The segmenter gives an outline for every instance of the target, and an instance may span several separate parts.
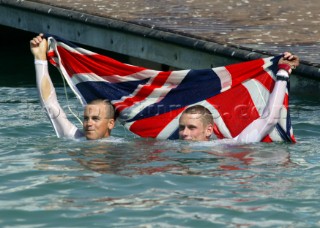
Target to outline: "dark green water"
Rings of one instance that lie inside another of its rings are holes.
[[[15,46],[11,46],[13,42],[3,46],[1,58],[2,63],[0,77],[0,167],[1,171],[0,200],[0,227],[261,227],[320,227],[319,207],[320,181],[320,159],[318,145],[320,134],[320,96],[316,93],[312,96],[299,92],[291,96],[291,106],[293,127],[298,143],[294,144],[275,143],[271,144],[260,143],[247,145],[225,144],[217,142],[199,143],[188,143],[177,141],[160,141],[136,138],[118,125],[110,139],[99,141],[73,141],[56,138],[50,125],[39,105],[34,81],[33,60],[28,51],[28,40]],[[56,90],[63,106],[67,106],[63,89],[60,85]],[[71,108],[78,109],[79,104],[69,92]]]

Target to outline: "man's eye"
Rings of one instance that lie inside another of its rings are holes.
[[[84,121],[88,121],[88,117],[84,117]]]
[[[95,121],[97,121],[101,119],[98,117],[95,117],[91,118]]]

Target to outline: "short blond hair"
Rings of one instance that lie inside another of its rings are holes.
[[[104,104],[106,107],[107,118],[110,119],[115,119],[115,111],[114,107],[110,101],[106,99],[95,99],[91,101],[86,105],[93,105]]]
[[[200,114],[201,116],[202,123],[206,126],[208,126],[210,124],[214,124],[214,122],[212,114],[207,108],[201,105],[193,105],[195,106],[191,106],[184,110],[182,114]]]

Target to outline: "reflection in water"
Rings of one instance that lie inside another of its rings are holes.
[[[100,173],[105,173],[121,175],[139,175],[152,174],[158,172],[165,172],[169,170],[179,169],[182,167],[168,156],[162,156],[163,150],[153,146],[154,142],[147,140],[137,140],[127,144],[117,145],[110,145],[106,144],[93,146],[89,148],[83,148],[76,152],[69,152],[69,155],[73,156],[75,160],[85,167],[93,171]]]
[[[168,173],[180,175],[221,175],[221,170],[240,170],[255,169],[256,167],[269,165],[273,166],[278,165],[286,166],[290,164],[289,152],[284,148],[274,152],[257,150],[249,146],[233,144],[234,145],[222,144],[217,144],[216,142],[202,143],[188,143],[180,141],[174,141],[168,142],[152,140],[136,140],[129,143],[123,143],[119,145],[103,143],[81,148],[79,150],[69,152],[70,156],[84,167],[95,172],[129,176],[142,175],[151,175],[157,173]]]

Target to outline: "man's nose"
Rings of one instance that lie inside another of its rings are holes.
[[[93,121],[90,117],[87,122],[87,124],[91,126],[93,123]]]
[[[187,136],[188,134],[189,136],[189,132],[190,132],[188,128],[184,128],[183,132],[182,133],[182,134]]]

